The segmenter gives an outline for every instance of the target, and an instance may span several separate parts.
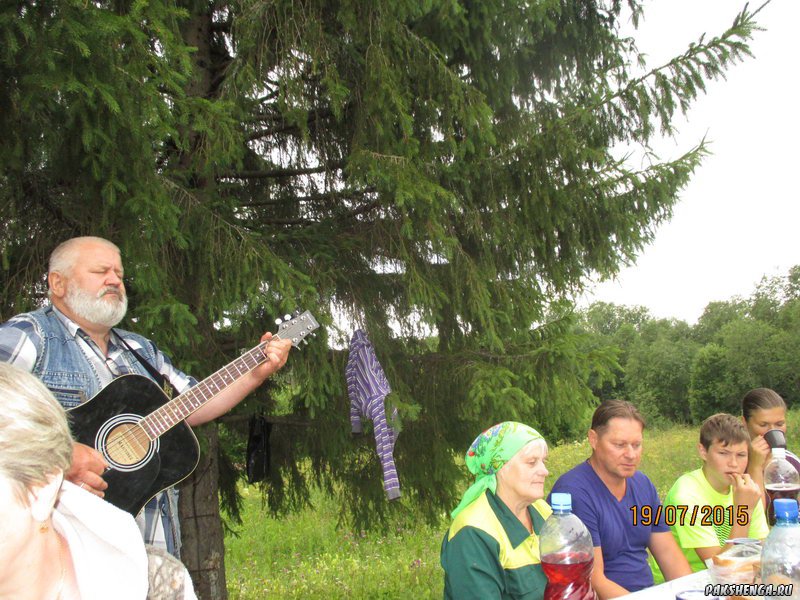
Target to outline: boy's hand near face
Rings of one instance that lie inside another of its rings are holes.
[[[762,498],[762,491],[758,484],[753,480],[749,474],[746,473],[742,474],[731,474],[733,490],[733,506],[747,506],[749,514],[751,513],[755,506]]]

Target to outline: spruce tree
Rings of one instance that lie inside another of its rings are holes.
[[[383,499],[378,462],[368,442],[350,439],[344,373],[346,341],[355,326],[368,331],[394,391],[387,400],[399,409],[402,430],[395,453],[404,496],[398,509],[412,507],[433,518],[452,507],[465,476],[453,460],[483,428],[506,418],[529,422],[555,442],[595,401],[586,381],[609,376],[614,356],[583,348],[560,301],[579,291],[588,274],[612,275],[650,240],[706,152],[702,142],[679,158],[634,169],[614,150],[624,144],[643,149],[716,78],[749,53],[747,43],[756,25],[746,8],[722,35],[698,41],[671,62],[643,72],[634,41],[619,36],[620,0],[504,1],[308,0],[161,0],[141,1],[28,0],[0,7],[0,165],[0,258],[0,318],[43,303],[46,257],[57,242],[76,234],[104,235],[122,246],[132,300],[128,327],[153,338],[183,369],[204,376],[253,343],[273,318],[300,306],[311,309],[327,327],[270,387],[246,402],[242,414],[264,407],[274,424],[272,478],[265,486],[269,507],[277,514],[305,503],[309,485],[324,486],[354,518],[379,520],[392,509]],[[223,551],[216,490],[219,465],[237,462],[219,451],[218,424],[204,429],[204,461],[181,497],[186,555],[202,597],[225,597]],[[623,8],[638,19],[642,6],[631,0]]]

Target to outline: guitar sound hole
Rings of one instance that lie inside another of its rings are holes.
[[[119,465],[132,465],[141,461],[147,454],[149,449],[150,441],[144,430],[138,424],[125,423],[113,428],[109,433],[106,440],[106,454],[110,460]]]

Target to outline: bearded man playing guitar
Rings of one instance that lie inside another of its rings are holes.
[[[18,315],[0,326],[0,360],[14,364],[38,376],[66,409],[71,409],[90,399],[113,380],[125,375],[134,380],[144,377],[174,386],[181,394],[198,382],[174,367],[168,357],[158,350],[152,341],[133,333],[112,328],[125,316],[128,307],[119,248],[108,240],[95,237],[77,237],[63,242],[51,253],[48,271],[49,305],[35,311]],[[215,388],[215,393],[203,398],[185,419],[189,426],[201,425],[229,411],[286,363],[292,340],[274,338],[268,331],[261,339],[262,347],[257,347],[258,361],[252,370],[238,372]],[[177,556],[180,542],[174,490],[170,489],[149,501],[137,519],[147,542],[164,547]],[[110,458],[89,445],[76,442],[73,447],[73,461],[66,478],[91,493],[103,497],[108,486],[103,476],[111,466]],[[81,424],[73,421],[73,430]]]

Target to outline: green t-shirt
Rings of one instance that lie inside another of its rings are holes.
[[[739,514],[733,503],[733,493],[731,487],[726,495],[719,493],[711,486],[701,468],[680,476],[668,492],[664,504],[665,508],[664,517],[685,556],[694,571],[704,570],[706,566],[697,554],[694,548],[724,546],[729,538],[732,524],[731,515],[735,520]],[[762,503],[758,502],[754,509],[747,537],[763,540],[768,534],[769,530]],[[667,510],[666,506],[675,506],[675,511]]]

